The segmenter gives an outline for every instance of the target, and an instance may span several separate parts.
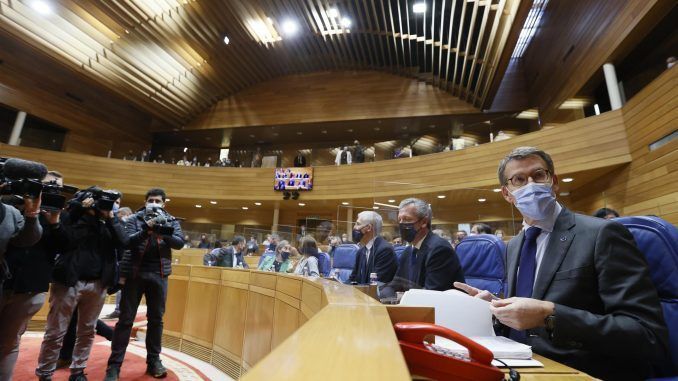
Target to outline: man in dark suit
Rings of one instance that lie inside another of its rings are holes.
[[[352,232],[353,242],[360,243],[361,247],[357,254],[355,264],[351,275],[349,281],[367,285],[370,281],[370,273],[376,273],[379,282],[386,283],[392,281],[397,269],[397,262],[392,245],[385,240],[380,236],[382,225],[382,218],[378,213],[371,211],[364,211],[359,214]]]
[[[533,147],[518,147],[501,161],[498,172],[503,197],[518,208],[524,219],[522,231],[509,242],[507,250],[507,299],[493,300],[490,309],[499,322],[502,334],[532,346],[535,352],[603,379],[642,379],[652,376],[652,365],[662,361],[668,352],[667,333],[656,289],[651,282],[645,257],[639,252],[630,233],[620,224],[571,212],[554,200],[558,190],[558,180],[550,155]],[[463,284],[454,284],[472,295],[491,301],[488,293]]]
[[[298,151],[298,153],[294,160],[294,167],[305,167],[306,165],[306,159],[304,155],[303,155],[301,151]]]
[[[382,290],[382,295],[389,296],[396,291],[405,291],[411,288],[420,288],[443,291],[453,288],[453,282],[464,282],[463,272],[458,258],[450,243],[430,231],[431,227],[432,212],[428,203],[423,200],[414,198],[407,198],[400,203],[398,217],[400,234],[403,240],[412,243],[410,247],[401,255],[397,272],[392,282]]]
[[[224,248],[219,247],[204,255],[203,260],[203,265],[210,266],[216,266],[230,268],[239,267],[250,268],[244,260],[243,252],[245,254],[247,246],[244,237],[236,235],[232,241],[231,246]]]

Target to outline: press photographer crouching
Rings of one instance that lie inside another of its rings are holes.
[[[59,254],[56,258],[50,292],[50,305],[45,333],[41,347],[36,374],[41,380],[50,380],[55,369],[60,349],[74,310],[78,308],[77,339],[73,352],[70,381],[86,380],[84,372],[93,342],[97,318],[103,306],[107,288],[114,285],[118,249],[128,245],[129,239],[125,229],[119,222],[112,211],[115,200],[120,197],[117,193],[104,191],[97,187],[91,187],[77,193],[60,215],[54,213],[48,222],[55,226],[51,228],[54,241],[54,248]]]
[[[115,328],[105,380],[118,380],[129,339],[132,327],[142,295],[146,296],[148,326],[146,338],[147,362],[147,373],[156,378],[166,377],[167,372],[160,359],[162,331],[167,293],[168,277],[171,273],[171,249],[182,249],[184,244],[183,235],[179,222],[164,209],[166,194],[162,189],[155,188],[146,192],[146,204],[126,220],[126,228],[130,237],[129,249],[120,264],[120,282],[122,286],[122,295],[120,305],[120,316]]]
[[[38,312],[44,303],[49,286],[56,253],[53,247],[51,234],[52,230],[49,221],[54,213],[58,216],[60,209],[52,209],[45,211],[37,219],[43,231],[42,237],[33,245],[26,247],[10,242],[5,253],[5,259],[10,276],[4,283],[3,295],[0,301],[0,363],[0,380],[11,380],[17,359],[21,335],[25,332],[28,321]],[[63,187],[63,180],[61,174],[51,170],[41,182],[54,190]],[[37,199],[26,201],[12,197],[15,202],[24,201],[17,204],[17,208],[21,210],[32,202],[32,206],[39,204]]]

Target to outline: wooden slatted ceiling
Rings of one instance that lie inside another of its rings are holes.
[[[42,1],[52,5],[53,13],[41,14],[31,7],[32,1],[0,0],[0,28],[129,99],[153,115],[175,126],[184,125],[220,100],[256,83],[283,75],[323,70],[350,69],[376,69],[418,78],[477,106],[488,96],[489,87],[519,0],[422,0],[427,9],[425,13],[413,13],[413,0],[267,0],[142,0]],[[285,22],[289,19],[298,22],[300,32],[295,36],[285,36]],[[223,39],[226,34],[231,43],[225,46]]]

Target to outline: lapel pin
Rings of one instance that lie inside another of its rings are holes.
[[[560,239],[561,242],[565,242],[567,239],[567,237],[565,236],[561,236]]]

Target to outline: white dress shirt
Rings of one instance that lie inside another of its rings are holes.
[[[371,253],[374,242],[376,238],[376,236],[375,236],[365,245],[366,249],[366,253],[365,251],[367,263],[369,263],[369,257]]]

